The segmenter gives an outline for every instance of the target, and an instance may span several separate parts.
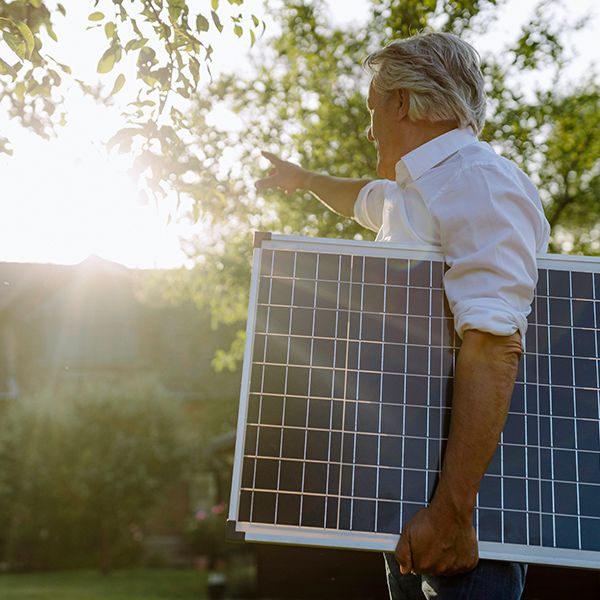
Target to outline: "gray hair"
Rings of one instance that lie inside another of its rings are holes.
[[[372,74],[372,84],[376,91],[383,93],[396,89],[403,89],[409,92],[409,118],[413,120],[427,119],[431,121],[456,120],[460,128],[472,127],[477,134],[482,130],[485,120],[486,98],[478,53],[471,45],[451,33],[427,32],[404,39],[393,41],[384,48],[370,54],[364,61],[364,68]]]

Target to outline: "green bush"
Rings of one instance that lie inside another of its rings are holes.
[[[114,566],[133,563],[141,551],[140,529],[147,511],[154,506],[165,488],[182,477],[191,453],[185,433],[184,411],[179,402],[164,392],[154,379],[128,381],[80,382],[18,400],[5,408],[0,419],[0,561],[10,568],[48,568],[95,565],[107,570]]]

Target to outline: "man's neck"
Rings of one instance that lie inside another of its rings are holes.
[[[440,121],[436,122],[421,120],[407,123],[406,134],[403,139],[403,156],[430,141],[458,127],[456,121]]]

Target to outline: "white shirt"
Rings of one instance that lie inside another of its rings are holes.
[[[362,188],[355,203],[355,219],[366,228],[378,231],[376,241],[440,247],[449,268],[444,277],[444,288],[454,317],[456,330],[461,337],[466,329],[476,329],[499,335],[509,335],[519,330],[524,337],[537,278],[536,253],[546,252],[550,230],[536,188],[524,173],[512,162],[496,154],[488,143],[480,142],[470,128],[452,130],[422,145],[404,156],[396,165],[396,181],[376,180]]]

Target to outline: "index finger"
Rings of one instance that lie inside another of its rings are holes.
[[[274,154],[270,152],[266,151],[261,151],[261,154],[266,158],[272,163],[275,164],[284,162],[284,161]]]

